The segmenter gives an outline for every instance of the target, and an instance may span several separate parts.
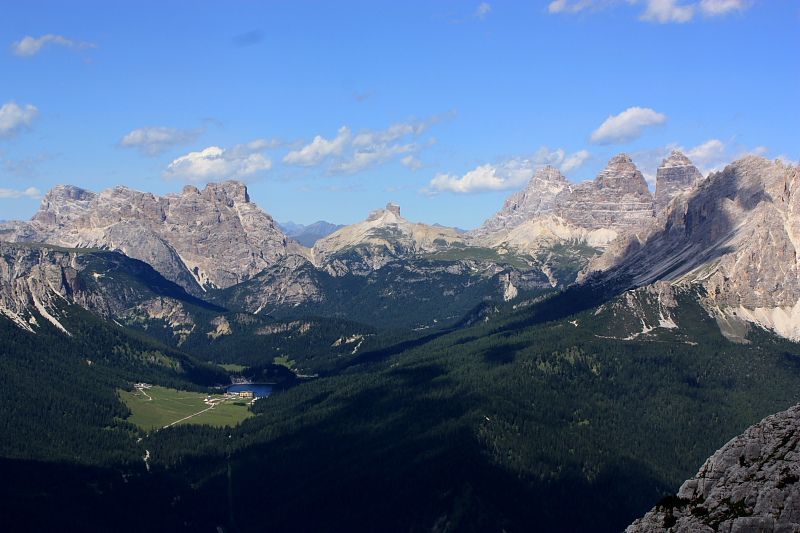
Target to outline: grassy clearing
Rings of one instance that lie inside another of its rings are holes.
[[[247,366],[236,364],[222,364],[218,366],[220,366],[229,372],[240,372],[248,367],[245,367]]]
[[[128,421],[148,431],[161,428],[181,420],[180,424],[205,424],[219,427],[235,425],[252,415],[244,401],[236,399],[226,399],[221,395],[212,395],[217,405],[208,411],[210,405],[204,401],[208,395],[155,386],[142,390],[135,389],[131,392],[119,391],[120,397],[130,409],[132,413]]]

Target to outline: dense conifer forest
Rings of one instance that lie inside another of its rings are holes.
[[[560,320],[549,306],[564,295],[532,305],[509,306],[472,326],[419,330],[384,330],[336,319],[310,318],[301,323],[227,314],[235,332],[220,341],[209,338],[176,349],[145,334],[107,323],[78,308],[63,309],[68,336],[43,320],[33,334],[2,318],[0,445],[4,471],[18,481],[4,486],[1,512],[7,524],[57,527],[74,520],[86,531],[216,531],[382,531],[618,531],[671,492],[724,442],[767,414],[787,408],[800,398],[800,348],[795,344],[754,329],[747,345],[724,339],[713,320],[686,294],[681,303],[681,327],[644,340],[624,340],[614,332],[631,317],[609,315],[609,309],[589,309]],[[272,395],[251,405],[255,415],[233,428],[183,424],[147,433],[126,422],[129,411],[116,393],[142,381],[198,392],[230,381],[227,371],[201,360],[245,365],[240,374],[281,384]],[[252,328],[272,325],[274,335],[254,335]]]

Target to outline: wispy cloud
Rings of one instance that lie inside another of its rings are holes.
[[[175,128],[163,127],[151,127],[147,126],[132,131],[120,141],[119,146],[124,147],[132,147],[139,148],[141,154],[145,156],[152,157],[158,156],[164,153],[174,146],[184,145],[193,142],[202,135],[206,131],[205,127],[195,129],[183,130]]]
[[[285,164],[304,167],[309,167],[316,166],[324,162],[329,156],[342,154],[351,142],[353,138],[352,132],[349,127],[344,126],[339,129],[336,137],[330,141],[318,135],[312,142],[296,150],[291,151],[281,160]]]
[[[423,142],[407,142],[416,139],[427,133],[429,129],[440,122],[454,119],[458,113],[454,110],[446,113],[434,115],[424,120],[413,119],[403,122],[397,122],[382,130],[362,129],[356,136],[348,126],[342,126],[338,131],[336,137],[329,139],[317,135],[313,141],[291,151],[282,158],[281,162],[286,165],[309,168],[325,165],[325,175],[351,175],[376,166],[400,159],[401,164],[410,169],[415,170],[421,168],[422,163],[412,155],[434,144],[436,139],[430,138]]]
[[[39,109],[32,105],[27,104],[22,108],[13,101],[9,101],[0,108],[0,140],[9,139],[31,129],[32,123],[39,115]]]
[[[460,24],[475,20],[483,21],[491,14],[492,10],[491,3],[483,2],[478,5],[475,11],[468,15],[465,15],[462,11],[461,13],[451,12],[440,17],[453,24]]]
[[[37,164],[54,159],[59,155],[52,155],[42,151],[37,157],[28,157],[17,161],[11,160],[4,161],[4,170],[16,177],[29,179],[37,177]]]
[[[482,2],[476,11],[473,16],[476,18],[483,20],[491,13],[492,9],[490,3]]]
[[[364,102],[368,100],[373,96],[372,92],[360,93],[356,91],[351,92],[351,97],[358,102]]]
[[[579,168],[587,161],[591,154],[584,150],[568,155],[564,149],[553,150],[547,147],[540,147],[535,153],[521,157],[512,156],[497,164],[486,164],[466,173],[462,176],[439,173],[432,179],[427,187],[417,191],[421,194],[432,195],[447,192],[457,194],[469,194],[518,189],[522,188],[530,179],[535,171],[547,165],[561,168],[565,171]]]
[[[592,144],[605,145],[615,143],[622,143],[631,141],[641,136],[643,132],[641,128],[664,124],[668,117],[649,108],[631,107],[618,115],[611,116],[592,132],[589,139]]]
[[[23,191],[11,189],[0,189],[0,198],[16,199],[23,198],[38,199],[42,197],[42,194],[40,190],[34,187],[31,187]]]
[[[645,10],[638,15],[640,20],[659,23],[685,23],[691,21],[698,15],[706,17],[719,17],[734,12],[742,12],[752,6],[752,0],[705,0],[682,2],[675,0],[554,0],[549,4],[548,9],[550,13],[568,13],[573,14],[585,11],[596,11],[616,7],[620,5],[643,5]]]
[[[12,49],[14,54],[21,57],[31,57],[42,51],[47,45],[52,44],[69,48],[78,51],[89,48],[99,48],[96,44],[85,42],[77,42],[71,39],[59,35],[51,34],[36,38],[26,35],[22,40],[12,43]]]
[[[219,180],[236,179],[245,181],[255,177],[260,173],[270,170],[273,165],[272,160],[259,152],[271,147],[271,142],[263,139],[251,143],[243,144],[227,149],[211,146],[200,152],[192,152],[176,159],[162,171],[162,177],[166,180],[178,180],[194,182],[203,182]]]

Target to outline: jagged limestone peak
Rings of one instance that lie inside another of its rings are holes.
[[[365,222],[372,222],[385,219],[387,214],[390,214],[390,222],[405,221],[400,214],[400,206],[391,202],[387,204],[386,209],[378,209],[371,212]]]
[[[661,166],[657,169],[656,176],[656,191],[655,195],[656,207],[657,212],[662,211],[674,197],[690,189],[695,182],[703,177],[701,172],[694,166],[689,158],[677,150],[673,150],[668,158],[663,160]]]
[[[650,193],[645,178],[633,162],[630,156],[626,153],[621,153],[610,160],[605,169],[598,174],[593,183],[598,189],[609,188],[618,189],[622,192],[627,193],[635,193],[650,197]]]

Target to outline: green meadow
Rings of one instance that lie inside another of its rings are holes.
[[[219,427],[234,426],[252,415],[247,405],[250,401],[235,399],[227,399],[220,395],[213,395],[212,398],[218,403],[211,410],[209,404],[204,401],[209,395],[200,393],[183,391],[157,386],[152,386],[143,390],[135,389],[131,392],[119,391],[120,397],[133,413],[127,420],[145,430],[159,429],[172,424],[201,424]]]

